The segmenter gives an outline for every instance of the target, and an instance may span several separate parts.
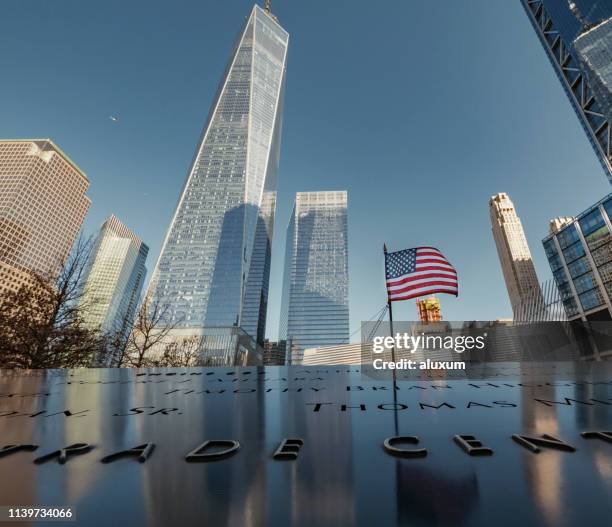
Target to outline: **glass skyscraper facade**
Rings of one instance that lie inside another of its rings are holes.
[[[612,122],[612,16],[598,24],[592,26],[575,39],[574,45],[595,97],[599,103],[608,123]]]
[[[595,321],[612,320],[612,193],[571,221],[566,217],[543,242],[544,248],[567,315],[569,320]]]
[[[131,327],[135,311],[139,301],[146,272],[145,264],[149,248],[114,216],[110,216],[103,224],[95,241],[87,271],[82,302],[87,325],[105,332],[115,332],[126,333]]]
[[[610,128],[610,120],[612,116],[612,98],[610,94],[612,87],[612,0],[521,0],[521,1],[567,95],[611,183],[612,181],[612,132]]]
[[[349,343],[348,264],[347,198],[347,191],[331,191],[327,192],[298,192],[287,231],[284,277],[279,338],[286,341],[287,362],[300,364],[305,349]]]
[[[154,271],[149,289],[151,298],[167,306],[168,322],[179,328],[193,328],[196,335],[201,327],[238,326],[262,343],[264,339],[270,265],[270,247],[274,217],[286,59],[289,35],[268,11],[254,6],[239,36],[210,112]]]

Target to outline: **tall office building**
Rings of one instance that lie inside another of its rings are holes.
[[[262,343],[264,339],[270,265],[270,250],[275,208],[286,56],[289,36],[269,11],[254,6],[238,38],[211,109],[154,271],[148,293],[152,299],[168,306],[168,319],[183,335],[191,330],[195,336],[202,333],[202,328],[238,326]]]
[[[521,0],[529,18],[581,123],[611,183],[612,181],[612,132],[610,125],[612,114],[612,2],[608,0]]]
[[[491,197],[489,205],[492,230],[503,274],[513,311],[516,315],[517,309],[534,293],[539,291],[539,284],[529,248],[520,219],[517,214],[512,202],[506,193],[500,193]]]
[[[28,281],[29,271],[45,276],[51,276],[58,271],[70,251],[91,202],[85,193],[89,185],[88,179],[80,169],[58,146],[48,139],[31,140],[0,140],[0,293],[5,290],[15,290]]]
[[[543,245],[569,320],[596,321],[612,321],[612,193],[542,240]]]
[[[84,293],[81,300],[87,325],[105,332],[115,332],[126,333],[131,329],[133,318],[140,296],[146,272],[145,264],[149,248],[112,214],[103,224],[95,241],[90,260],[84,285]]]
[[[287,359],[289,363],[300,363],[305,349],[349,343],[348,268],[347,200],[347,191],[332,191],[328,192],[298,192],[287,231],[284,278],[281,311],[280,334],[279,338],[286,341]]]

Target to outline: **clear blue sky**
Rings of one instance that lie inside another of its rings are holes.
[[[510,307],[489,225],[488,198],[499,191],[509,192],[522,219],[541,281],[551,276],[541,245],[550,217],[579,213],[611,189],[518,0],[387,0],[383,1],[341,0],[275,0],[272,8],[291,35],[289,52],[268,333],[277,336],[285,231],[295,191],[347,189],[349,193],[350,306],[352,332],[384,303],[382,248],[384,240],[392,250],[427,244],[438,246],[457,267],[460,279],[460,298],[442,296],[443,315],[447,320],[490,319],[510,316]],[[107,215],[114,213],[150,245],[149,270],[154,265],[205,119],[235,37],[252,4],[250,0],[104,0],[23,0],[2,3],[0,22],[0,138],[51,137],[89,175],[91,204],[84,231],[93,234]],[[396,318],[415,318],[413,301],[395,304]]]

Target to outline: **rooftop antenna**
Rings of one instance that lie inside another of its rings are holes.
[[[569,8],[576,18],[582,25],[582,31],[586,31],[591,28],[595,24],[590,23],[586,17],[582,13],[577,5],[574,0],[568,0]]]

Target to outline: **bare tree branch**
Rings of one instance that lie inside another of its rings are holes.
[[[177,322],[169,322],[169,310],[167,304],[163,304],[158,300],[154,300],[146,296],[137,313],[131,330],[121,350],[116,359],[115,364],[119,367],[123,366],[140,367],[154,366],[158,364],[160,352],[167,344],[167,338],[171,331],[176,328]]]
[[[205,336],[195,336],[187,337],[179,341],[174,341],[168,344],[164,348],[164,352],[157,364],[158,366],[169,367],[187,367],[199,365],[205,338]]]
[[[5,291],[0,298],[0,368],[52,368],[89,366],[93,357],[101,348],[101,339],[98,331],[87,326],[83,315],[85,290],[83,283],[93,243],[80,237],[75,244],[71,252],[64,261],[59,261],[54,271],[43,274],[29,273],[28,280],[16,291]]]

